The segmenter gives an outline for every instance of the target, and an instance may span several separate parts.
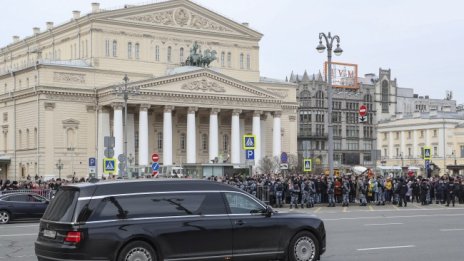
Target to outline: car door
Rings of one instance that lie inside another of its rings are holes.
[[[28,195],[26,194],[20,194],[18,195],[12,195],[6,199],[8,207],[15,218],[28,218],[29,213],[32,207],[28,199]]]
[[[29,201],[32,207],[33,207],[32,210],[31,217],[37,218],[41,218],[46,209],[48,205],[48,201],[44,198],[40,196],[36,195],[29,195]]]
[[[253,260],[272,259],[279,253],[278,244],[279,246],[281,226],[273,221],[272,215],[266,215],[266,207],[255,198],[245,193],[239,192],[224,192],[230,213],[229,215],[232,222],[233,230],[233,260]]]

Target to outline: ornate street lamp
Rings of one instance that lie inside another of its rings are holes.
[[[60,158],[56,164],[56,168],[58,169],[59,173],[59,179],[61,179],[61,170],[63,169],[64,165],[61,159]]]
[[[333,135],[333,127],[332,112],[333,108],[332,99],[333,94],[332,93],[332,48],[335,39],[337,43],[335,50],[333,50],[333,53],[338,56],[342,54],[343,51],[340,47],[340,38],[338,35],[332,36],[330,31],[327,36],[324,32],[319,34],[319,45],[315,48],[319,53],[323,53],[327,48],[328,68],[328,87],[327,91],[328,97],[328,152],[329,174],[330,178],[333,179],[334,171],[334,167],[333,156],[334,152]],[[325,46],[323,43],[323,38],[325,41]]]
[[[124,171],[127,175],[128,168],[127,167],[128,156],[127,158],[127,102],[130,94],[132,96],[138,95],[140,94],[139,87],[133,87],[135,86],[128,87],[128,83],[129,79],[127,75],[127,73],[123,79],[124,81],[124,85],[115,86],[114,91],[115,91],[117,95],[122,95],[124,100],[124,109],[123,130],[123,144],[124,164]],[[116,155],[117,158],[120,155]]]

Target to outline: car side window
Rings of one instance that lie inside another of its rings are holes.
[[[103,199],[96,208],[94,214],[88,221],[101,220],[107,220],[133,218],[144,218],[155,217],[178,216],[200,215],[217,214],[225,214],[226,210],[225,205],[219,193],[182,193],[168,194],[156,194],[129,196],[108,197]]]
[[[254,200],[250,197],[240,193],[234,193],[226,192],[225,195],[226,195],[226,199],[230,209],[232,215],[233,214],[246,214],[263,213],[265,212],[265,208],[260,204]]]
[[[29,195],[29,201],[32,202],[40,203],[46,201],[44,198],[37,196],[33,195]]]
[[[28,202],[28,195],[16,195],[14,196],[10,196],[7,200],[7,201],[22,202]]]

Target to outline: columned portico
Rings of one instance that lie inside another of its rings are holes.
[[[218,114],[220,110],[221,109],[216,109],[212,108],[210,112],[210,116],[209,135],[209,159],[210,161],[215,159],[218,155],[219,148],[218,123]]]
[[[113,108],[113,135],[115,139],[114,154],[115,158],[118,158],[119,154],[123,154],[123,108],[122,104],[118,103],[114,103],[112,104]]]
[[[148,156],[149,158],[148,151],[149,147],[148,128],[148,110],[151,106],[147,104],[141,104],[139,110],[139,142],[138,146],[139,156],[138,158],[139,166],[147,166],[148,164]]]
[[[274,112],[273,115],[273,154],[272,154],[275,158],[275,156],[280,157],[281,151],[281,112]]]
[[[172,111],[174,108],[174,106],[165,106],[164,108],[163,121],[163,165],[172,165],[173,161],[172,160],[172,145],[173,141],[172,136]]]
[[[240,164],[240,116],[241,110],[236,109],[232,111],[231,128],[231,163],[234,164]]]
[[[187,163],[193,164],[196,163],[196,111],[199,109],[196,107],[190,107],[188,108],[187,121]]]
[[[254,111],[253,115],[252,126],[252,134],[256,136],[255,145],[255,150],[254,154],[255,160],[255,165],[259,165],[258,164],[261,159],[261,117],[262,111]]]

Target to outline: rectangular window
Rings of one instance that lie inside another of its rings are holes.
[[[350,141],[351,142],[347,142],[347,146],[348,148],[346,149],[351,150],[359,150],[359,144],[358,142]]]
[[[462,144],[460,147],[460,157],[463,158],[464,158],[464,147]]]
[[[438,147],[433,147],[433,154],[434,156],[438,156]]]
[[[411,148],[409,146],[408,151],[408,157],[411,157],[412,156],[411,152]]]
[[[250,70],[251,66],[251,59],[250,54],[247,54],[247,69]]]
[[[435,129],[434,131],[433,129],[433,137],[437,137],[437,132],[439,132]]]
[[[371,141],[364,141],[364,150],[372,150],[373,148],[373,142]]]
[[[228,135],[224,135],[223,138],[223,150],[224,152],[228,152],[229,150],[229,140]]]
[[[221,59],[220,57],[221,61],[221,66],[224,67],[225,65],[225,52],[222,52],[221,55]]]
[[[161,132],[159,132],[157,136],[158,137],[157,141],[158,145],[157,143],[158,147],[157,145],[158,151],[160,151],[160,153],[163,149],[163,133]]]
[[[240,69],[244,69],[244,55],[242,52],[240,55]]]
[[[186,147],[186,137],[185,133],[182,133],[180,136],[180,149],[183,151],[185,151]]]
[[[408,131],[408,139],[411,139],[411,131]]]
[[[135,59],[140,59],[140,45],[141,44],[137,43],[135,45]]]
[[[132,59],[132,44],[130,41],[128,44],[127,51],[128,55],[128,59]]]
[[[334,140],[334,150],[341,150],[342,148],[342,142],[339,140]]]
[[[227,63],[228,67],[231,67],[231,61],[232,63],[231,58],[231,54],[230,51],[227,55]]]
[[[172,48],[169,46],[167,49],[167,61],[170,62],[171,62],[172,54]]]
[[[156,45],[155,50],[155,61],[159,61],[160,55],[160,50],[158,45]]]

